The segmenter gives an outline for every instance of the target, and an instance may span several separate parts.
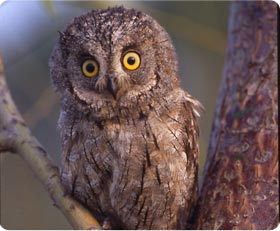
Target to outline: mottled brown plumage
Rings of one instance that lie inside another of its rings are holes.
[[[101,222],[108,220],[113,228],[138,229],[185,229],[196,199],[197,189],[198,129],[197,121],[198,111],[201,107],[198,101],[180,88],[177,70],[177,58],[171,40],[163,28],[149,16],[133,9],[129,10],[121,7],[95,10],[76,18],[61,35],[50,59],[51,75],[55,89],[60,95],[62,108],[59,123],[61,133],[63,152],[61,179],[68,192],[90,209]],[[140,66],[135,70],[128,70],[123,63],[123,57],[128,51],[136,52],[141,58]],[[86,77],[81,68],[85,59],[93,59],[98,65],[98,74],[91,78]]]

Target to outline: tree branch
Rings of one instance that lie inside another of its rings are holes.
[[[231,12],[229,22],[228,48],[224,74],[213,126],[205,169],[203,186],[200,195],[199,203],[196,213],[196,223],[195,228],[200,229],[272,229],[276,227],[279,221],[279,210],[278,205],[279,201],[278,162],[278,122],[277,77],[277,3],[270,1],[233,1],[231,7]]]
[[[53,165],[48,155],[42,146],[31,133],[17,109],[11,97],[4,75],[2,59],[0,54],[0,152],[4,152],[9,151],[17,153],[30,167],[40,181],[46,188],[55,205],[60,209],[74,229],[100,229],[101,227],[97,221],[88,210],[68,195],[66,195],[60,181],[58,168]]]

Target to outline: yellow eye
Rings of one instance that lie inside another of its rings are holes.
[[[95,60],[89,59],[85,61],[84,61],[82,65],[82,71],[85,76],[89,78],[91,78],[97,76],[98,72],[99,72],[99,68],[97,62]]]
[[[124,67],[128,70],[132,71],[137,69],[140,65],[140,61],[141,62],[139,54],[133,51],[129,51],[131,52],[128,52],[123,56],[122,63]]]

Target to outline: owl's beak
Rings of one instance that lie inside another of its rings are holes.
[[[116,99],[117,93],[119,88],[116,83],[117,82],[113,80],[115,79],[109,78],[108,77],[107,88],[110,93],[111,93],[114,98],[115,99]]]

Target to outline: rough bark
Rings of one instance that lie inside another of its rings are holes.
[[[65,194],[64,189],[61,183],[58,168],[53,165],[47,153],[37,140],[31,133],[17,109],[12,99],[6,83],[1,56],[0,53],[0,154],[7,152],[13,152],[19,155],[30,167],[39,180],[46,188],[55,205],[60,209],[74,229],[100,229],[100,226],[96,220],[87,209],[86,209],[80,204],[68,195]]]
[[[229,24],[228,45],[224,74],[214,121],[204,174],[204,180],[200,195],[199,203],[196,213],[195,229],[274,229],[278,223],[278,197],[279,193],[278,176],[278,122],[277,77],[277,4],[271,1],[250,1],[246,2],[236,1],[231,4]]]

